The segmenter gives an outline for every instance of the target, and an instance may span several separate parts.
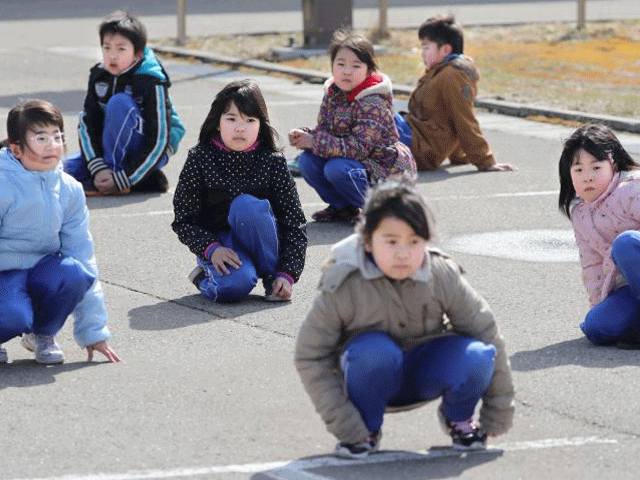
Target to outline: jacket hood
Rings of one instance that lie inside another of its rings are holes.
[[[347,277],[355,270],[359,270],[364,279],[369,280],[385,277],[384,273],[379,269],[371,257],[365,250],[361,235],[355,233],[335,244],[331,249],[331,256],[325,266],[320,283],[319,288],[325,291],[332,291],[338,288]],[[442,253],[436,248],[427,248],[427,253],[421,267],[409,277],[415,281],[428,282],[432,276],[429,252],[435,252]]]
[[[392,83],[388,76],[382,73],[377,72],[366,78],[363,83],[375,75],[379,77],[380,81],[359,91],[353,100],[358,100],[369,95],[377,94],[379,95],[388,96],[392,95]],[[333,77],[331,77],[324,82],[324,93],[327,94],[334,83]],[[352,92],[346,92],[347,95]]]
[[[472,58],[462,54],[450,54],[440,63],[430,68],[429,70],[434,70],[438,72],[448,65],[450,65],[464,72],[474,83],[478,81],[480,76],[477,67],[476,67]]]
[[[13,171],[17,172],[24,169],[20,161],[13,155],[8,147],[4,147],[0,149],[0,170],[7,171]]]
[[[17,173],[30,170],[25,169],[20,160],[16,158],[8,147],[0,148],[0,171],[16,172]],[[50,171],[32,171],[42,175],[46,175],[57,171],[63,169],[61,160],[56,167],[56,168]]]
[[[168,82],[168,76],[166,72],[158,60],[155,54],[151,48],[145,47],[144,55],[139,66],[135,71],[139,74],[144,74],[156,77],[164,82]]]

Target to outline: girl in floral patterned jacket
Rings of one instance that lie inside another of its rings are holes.
[[[349,223],[356,223],[368,186],[391,175],[405,172],[414,175],[416,171],[415,161],[409,149],[399,141],[399,135],[393,118],[391,82],[387,76],[377,71],[373,45],[363,37],[340,30],[335,33],[329,49],[333,75],[324,85],[325,92],[318,117],[318,124],[313,130],[305,127],[291,130],[289,137],[290,144],[304,151],[296,159],[302,176],[330,206],[313,214],[313,220],[320,222],[345,221]]]
[[[603,125],[589,125],[576,130],[565,143],[559,166],[561,188],[559,199],[559,207],[572,221],[580,257],[583,281],[587,290],[591,308],[580,327],[591,342],[600,345],[614,344],[621,348],[640,348],[640,171],[640,167],[626,151],[611,130]]]

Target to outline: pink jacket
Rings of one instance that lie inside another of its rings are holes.
[[[616,267],[611,257],[612,244],[618,235],[629,230],[640,230],[640,171],[626,171],[615,174],[607,190],[594,202],[588,203],[579,199],[571,212],[571,216],[582,268],[582,278],[588,293],[590,304],[594,306],[602,301],[614,290],[627,283]]]

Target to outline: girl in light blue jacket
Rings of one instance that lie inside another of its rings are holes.
[[[93,251],[93,243],[88,227],[88,213],[82,187],[77,181],[62,171],[60,163],[64,150],[63,118],[59,110],[51,103],[41,100],[30,100],[10,109],[7,120],[8,145],[0,150],[0,363],[7,362],[7,352],[1,345],[12,338],[22,335],[22,345],[35,353],[38,363],[63,363],[64,356],[54,338],[70,314],[74,312],[74,335],[78,344],[88,352],[88,361],[92,360],[94,351],[100,351],[112,363],[120,360],[107,343],[110,335],[107,325],[107,316]]]

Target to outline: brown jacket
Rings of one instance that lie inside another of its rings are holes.
[[[393,281],[386,277],[365,254],[359,235],[355,234],[333,246],[333,255],[322,275],[319,286],[320,294],[316,299],[298,334],[295,355],[295,364],[304,386],[316,408],[325,422],[328,430],[342,442],[357,443],[370,434],[358,411],[348,398],[338,362],[344,346],[353,337],[365,331],[374,330],[388,332],[404,351],[408,351],[438,336],[454,334],[466,335],[497,347],[494,373],[490,386],[483,396],[480,417],[481,427],[490,432],[503,433],[511,427],[514,407],[513,402],[514,393],[509,364],[503,341],[488,303],[465,281],[458,264],[438,249],[429,249],[423,266],[407,280]]]
[[[457,55],[454,59],[437,64],[428,69],[418,83],[409,100],[406,119],[412,129],[412,139],[411,150],[415,158],[419,170],[432,170],[438,168],[448,157],[452,164],[472,163],[480,170],[487,170],[496,163],[492,153],[482,133],[474,112],[474,102],[477,92],[478,71],[469,57]]]

